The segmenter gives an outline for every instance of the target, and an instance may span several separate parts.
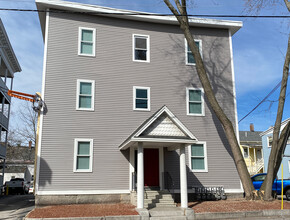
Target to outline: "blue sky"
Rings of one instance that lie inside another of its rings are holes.
[[[233,36],[234,64],[236,83],[238,114],[239,120],[261,101],[276,85],[281,80],[284,58],[286,52],[289,29],[289,22],[285,19],[271,19],[235,18],[234,20],[238,20],[243,21],[244,26]],[[14,90],[33,94],[41,89],[42,66],[43,56],[43,40],[37,13],[33,12],[22,12],[0,11],[0,16],[3,22],[17,57],[22,68],[22,72],[15,74],[14,85]],[[188,14],[221,14],[242,15],[246,15],[244,1],[240,0],[231,1],[227,0],[197,0],[188,2]],[[255,111],[238,125],[241,130],[248,130],[250,122],[255,124],[255,130],[265,130],[271,125],[275,123],[279,91],[279,88],[272,96]],[[171,13],[162,0],[149,0],[145,1],[137,0],[132,1],[126,0],[70,0],[77,2],[93,4],[117,8],[149,12],[158,13]],[[9,8],[36,9],[35,4],[33,0],[0,0],[0,8]],[[281,3],[273,7],[266,7],[261,10],[260,15],[289,15],[282,0]],[[12,126],[20,126],[15,113],[20,105],[25,105],[24,101],[14,99],[12,104],[13,116],[11,123]],[[290,117],[290,105],[288,97],[285,104],[283,120]],[[289,87],[286,94],[290,95]]]

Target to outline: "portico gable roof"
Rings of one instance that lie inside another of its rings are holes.
[[[198,140],[168,108],[167,106],[164,106],[156,112],[136,129],[119,147],[120,150],[125,150],[131,146],[135,143],[140,142],[147,142],[164,143],[166,147],[166,143],[177,144],[189,144],[196,143]]]

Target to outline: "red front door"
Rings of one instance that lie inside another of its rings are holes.
[[[144,149],[144,185],[147,186],[159,186],[159,149]]]

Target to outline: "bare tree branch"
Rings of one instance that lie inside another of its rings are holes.
[[[289,12],[290,12],[290,2],[288,0],[284,0],[286,6]]]

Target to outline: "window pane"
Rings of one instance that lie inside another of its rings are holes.
[[[204,158],[193,158],[191,159],[192,169],[205,169],[204,160]]]
[[[147,90],[145,89],[136,89],[136,98],[147,98]]]
[[[190,52],[191,52],[189,45],[187,43],[187,51]],[[199,42],[195,41],[197,42],[195,42],[197,47],[199,48]]]
[[[80,156],[82,157],[77,157],[77,169],[89,169],[89,165],[90,157],[88,156]]]
[[[144,38],[135,38],[135,48],[142,49],[147,49],[147,40]]]
[[[91,95],[91,91],[92,83],[82,82],[80,82],[80,94],[86,94]]]
[[[91,30],[82,30],[82,41],[86,41],[93,42],[93,31]]]
[[[91,108],[91,98],[93,97],[89,96],[79,96],[79,108]]]
[[[148,108],[147,101],[146,99],[136,99],[136,108],[138,108],[147,109]]]
[[[78,155],[89,155],[90,153],[90,142],[78,142]]]
[[[195,60],[192,53],[190,52],[186,53],[188,54],[188,63],[195,64]]]
[[[135,50],[135,60],[147,60],[147,54],[146,56],[147,52],[146,50]]]
[[[86,43],[82,42],[81,45],[81,53],[84,54],[91,54],[92,56],[93,52],[93,43]]]
[[[204,148],[202,144],[195,144],[191,146],[191,156],[204,156]]]
[[[201,90],[189,90],[189,101],[201,101]]]
[[[189,113],[196,114],[202,114],[202,104],[200,103],[189,103]]]

